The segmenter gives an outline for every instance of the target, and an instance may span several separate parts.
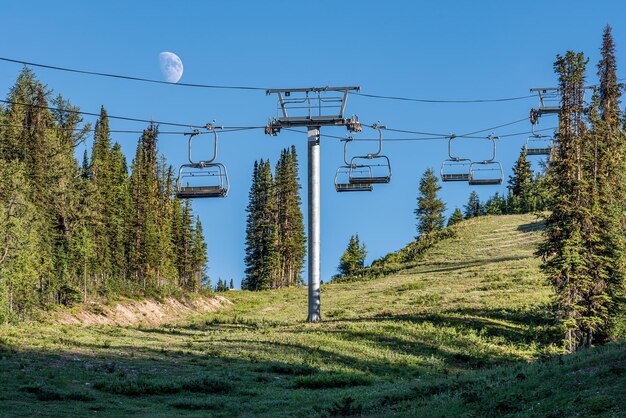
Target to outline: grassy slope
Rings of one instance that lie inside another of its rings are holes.
[[[462,223],[458,236],[431,249],[421,266],[386,278],[364,282],[323,285],[323,324],[307,324],[303,320],[306,316],[306,289],[288,289],[256,293],[231,292],[226,295],[235,303],[228,311],[206,315],[189,323],[152,328],[137,328],[28,325],[0,327],[0,416],[45,416],[101,414],[124,416],[216,415],[317,416],[348,414],[415,416],[483,416],[509,414],[519,416],[626,415],[626,345],[615,344],[570,356],[560,356],[558,336],[545,309],[551,291],[543,284],[533,252],[540,234],[532,216],[488,217]]]

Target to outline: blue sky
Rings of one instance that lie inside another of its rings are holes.
[[[619,1],[588,2],[576,1],[524,2],[485,1],[393,2],[368,1],[340,2],[255,1],[129,2],[52,2],[5,2],[2,6],[3,41],[0,56],[53,65],[159,79],[158,53],[169,50],[181,56],[185,70],[181,82],[279,87],[341,85],[360,85],[363,93],[435,99],[465,99],[525,96],[530,87],[555,85],[552,64],[556,54],[569,50],[582,51],[590,58],[589,79],[593,83],[603,27],[612,24],[620,65],[626,48],[626,4]],[[427,167],[438,169],[447,152],[446,140],[384,143],[384,152],[391,159],[394,174],[391,184],[378,186],[373,193],[336,194],[332,179],[342,159],[342,145],[337,139],[322,139],[322,280],[327,281],[336,271],[338,260],[351,234],[358,233],[369,249],[368,261],[400,248],[415,237],[415,209],[418,179]],[[85,111],[96,112],[103,104],[110,114],[196,124],[211,122],[232,126],[262,125],[276,113],[275,98],[258,91],[212,90],[150,84],[34,69],[41,80]],[[209,273],[214,282],[219,277],[240,281],[244,273],[245,209],[254,159],[270,159],[274,165],[282,148],[295,144],[300,158],[302,183],[305,187],[306,135],[284,131],[277,137],[265,136],[261,130],[221,135],[220,158],[229,168],[232,187],[228,198],[194,201],[193,208],[202,219],[208,245]],[[380,121],[392,128],[445,133],[466,133],[524,118],[536,103],[535,99],[489,104],[441,104],[411,103],[351,96],[345,113],[357,114],[364,123]],[[160,150],[175,167],[186,160],[185,138],[165,135],[160,138]],[[524,135],[499,141],[498,155],[507,176],[525,141]],[[465,203],[472,189],[466,184],[447,184],[440,191],[449,212]],[[0,90],[4,96],[21,70],[19,65],[0,62]],[[485,140],[459,140],[459,152],[478,157],[490,152]],[[138,135],[114,134],[130,161],[133,155]],[[526,122],[492,131],[495,135],[527,131],[531,126]],[[506,190],[505,184],[475,188],[482,198]],[[112,129],[143,129],[144,124],[111,120]],[[344,136],[345,128],[323,128],[322,133]],[[547,117],[540,121],[540,128],[554,127],[556,119]],[[386,137],[405,137],[409,135],[386,133]],[[358,145],[365,152],[374,143]]]

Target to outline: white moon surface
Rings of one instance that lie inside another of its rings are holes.
[[[164,78],[167,82],[177,83],[183,75],[183,64],[180,58],[175,54],[171,52],[161,52],[159,55],[159,61],[161,72]]]

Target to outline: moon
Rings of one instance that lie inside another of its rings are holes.
[[[183,75],[183,64],[180,58],[175,54],[171,52],[161,52],[159,55],[159,59],[160,69],[165,81],[172,83],[177,83]]]

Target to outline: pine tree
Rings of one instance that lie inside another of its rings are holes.
[[[74,155],[75,144],[84,139],[85,129],[79,129],[78,124],[82,122],[76,108],[60,96],[50,99],[52,92],[38,80],[30,70],[24,68],[7,98],[12,102],[3,113],[3,120],[12,126],[3,129],[0,141],[0,157],[4,162],[17,162],[22,165],[25,183],[21,186],[29,192],[25,197],[32,209],[33,221],[30,227],[39,238],[33,241],[37,246],[31,249],[37,260],[27,269],[34,272],[39,279],[37,285],[30,290],[42,305],[65,301],[64,293],[76,285],[77,268],[71,264],[71,247],[72,235],[81,221],[79,189],[82,181],[80,169]],[[19,306],[32,306],[25,301],[14,301]],[[48,106],[58,108],[53,111],[48,110]]]
[[[592,222],[586,224],[586,243],[588,255],[588,269],[591,280],[584,292],[582,305],[584,317],[581,321],[583,334],[582,345],[589,346],[594,343],[607,341],[612,333],[616,323],[616,319],[623,315],[626,305],[625,294],[626,272],[624,267],[626,244],[624,236],[626,221],[626,199],[624,195],[626,183],[626,163],[624,159],[626,152],[626,136],[623,128],[622,115],[619,108],[621,92],[617,79],[615,49],[610,25],[604,31],[601,51],[602,57],[598,65],[599,90],[594,93],[591,107],[587,113],[591,128],[586,141],[590,146],[586,154],[588,161],[587,168],[591,177],[588,193],[591,197],[590,208]]]
[[[191,204],[187,198],[184,202],[181,208],[180,221],[177,244],[176,246],[178,250],[177,260],[178,274],[180,286],[188,290],[193,290],[194,286],[193,277],[194,276],[193,243],[194,239],[193,234],[193,217],[191,211]]]
[[[466,220],[473,217],[481,216],[482,212],[480,200],[478,195],[474,190],[469,194],[468,203],[464,207],[464,216]]]
[[[484,206],[484,213],[488,215],[499,215],[503,214],[506,204],[504,198],[497,191],[493,196],[488,199]]]
[[[230,289],[234,289],[234,279],[231,278],[229,287]]]
[[[206,281],[206,269],[207,257],[206,253],[207,249],[207,244],[205,243],[202,225],[199,217],[196,217],[195,226],[193,235],[192,252],[193,290],[198,290],[201,288],[203,281]]]
[[[108,220],[109,222],[108,205],[110,200],[111,182],[110,132],[106,110],[102,106],[100,116],[95,125],[93,146],[91,155],[90,174],[93,186],[91,195],[89,199],[93,216],[92,225],[93,236],[98,245],[96,250],[97,256],[97,273],[100,279],[100,283],[105,286],[112,269],[112,256]]]
[[[121,147],[118,143],[115,143],[110,152],[110,185],[111,189],[109,192],[110,199],[107,205],[107,212],[109,216],[108,222],[108,234],[111,247],[112,267],[112,274],[118,284],[125,282],[128,276],[128,260],[129,244],[126,232],[128,230],[129,216],[129,211],[131,206],[130,187],[126,158],[122,152]]]
[[[246,247],[245,254],[246,276],[242,284],[242,288],[249,290],[254,290],[258,289],[260,272],[259,268],[261,256],[261,249],[258,242],[260,232],[258,227],[260,216],[260,196],[261,192],[259,188],[259,162],[255,160],[253,168],[252,181],[249,194],[249,202],[247,207],[246,234]]]
[[[42,238],[40,234],[44,220],[35,206],[29,201],[30,186],[26,176],[27,170],[23,162],[16,161],[4,161],[0,166],[0,323],[4,323],[18,319],[40,302],[36,290],[40,282],[40,277],[42,267],[40,249],[42,245]]]
[[[530,162],[526,159],[526,152],[523,147],[513,169],[513,175],[509,177],[508,185],[509,193],[509,200],[508,209],[510,213],[526,213],[534,209],[531,201],[532,191],[534,184],[533,177],[533,173]]]
[[[347,276],[351,276],[357,274],[364,266],[365,259],[367,254],[365,243],[361,244],[357,233],[356,235],[351,236],[348,246],[346,250],[341,257],[338,269],[340,275]]]
[[[428,239],[434,232],[441,230],[444,226],[445,219],[444,214],[446,207],[442,200],[438,198],[437,193],[441,188],[433,170],[429,167],[424,173],[420,181],[419,188],[418,203],[417,208],[414,212],[418,220],[417,229],[420,238]]]
[[[539,253],[544,259],[542,268],[549,278],[556,292],[555,301],[565,329],[564,341],[567,349],[572,351],[578,348],[584,339],[583,313],[580,308],[584,291],[590,280],[586,264],[585,233],[584,226],[589,220],[584,198],[588,179],[583,176],[583,151],[585,128],[583,118],[583,97],[584,75],[586,61],[582,53],[568,51],[565,56],[557,56],[554,68],[559,77],[559,86],[561,94],[561,108],[559,116],[559,143],[556,154],[551,162],[549,171],[552,195],[551,212],[546,221],[546,240],[540,246]]]
[[[277,250],[280,255],[280,278],[277,287],[292,286],[298,283],[300,279],[300,273],[303,267],[306,250],[306,240],[304,229],[303,215],[301,209],[301,199],[299,193],[301,188],[298,176],[298,164],[295,146],[290,149],[284,149],[276,166],[275,175],[276,203],[276,214],[278,237],[278,246]]]
[[[278,250],[278,231],[276,217],[276,198],[270,163],[262,160],[260,163],[255,162],[249,204],[247,210],[248,214],[246,234],[246,282],[248,290],[260,290],[279,287],[280,283],[280,254]]]
[[[449,227],[459,223],[463,221],[464,219],[463,214],[459,208],[455,208],[454,212],[453,213],[449,219],[447,225]]]
[[[128,221],[130,246],[129,251],[130,269],[136,285],[140,285],[144,289],[156,285],[155,281],[159,259],[159,239],[160,235],[158,230],[160,197],[159,190],[159,177],[157,163],[157,142],[158,130],[155,125],[151,125],[145,130],[139,141],[135,157],[132,165],[130,183],[130,215]]]

